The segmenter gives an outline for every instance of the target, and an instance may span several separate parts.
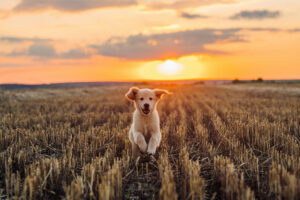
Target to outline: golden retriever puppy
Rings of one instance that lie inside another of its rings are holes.
[[[171,94],[167,90],[157,89],[151,90],[153,89],[140,89],[136,87],[132,87],[125,95],[129,101],[133,101],[136,109],[133,114],[133,121],[129,133],[129,139],[132,145],[132,157],[135,159],[141,152],[146,153],[146,152],[152,155],[155,154],[156,150],[160,143],[161,139],[160,125],[159,120],[159,116],[157,110],[157,104],[164,94]]]

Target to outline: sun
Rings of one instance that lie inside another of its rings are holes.
[[[171,60],[168,60],[163,63],[157,66],[157,70],[162,74],[169,76],[173,76],[179,74],[183,69],[183,65],[175,62]]]
[[[142,80],[180,80],[197,79],[201,77],[203,72],[204,72],[205,68],[204,64],[199,62],[199,56],[185,56],[187,57],[182,57],[175,60],[167,59],[169,60],[158,60],[141,62],[138,67],[136,71],[132,67],[132,73],[136,73],[137,77],[138,77]]]

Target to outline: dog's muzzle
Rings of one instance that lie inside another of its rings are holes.
[[[143,110],[142,108],[142,112],[147,115],[148,114],[150,113],[150,109],[148,108],[144,108]]]
[[[149,110],[150,105],[147,103],[145,103],[142,109],[143,113],[147,115],[148,114],[150,113],[150,108]]]

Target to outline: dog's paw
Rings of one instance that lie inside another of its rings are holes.
[[[142,153],[146,153],[147,151],[147,145],[140,145],[139,148]]]
[[[151,155],[154,155],[155,153],[155,149],[149,149],[148,147],[147,153]]]

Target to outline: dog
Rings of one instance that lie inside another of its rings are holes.
[[[140,89],[137,87],[131,87],[125,96],[128,100],[134,102],[135,108],[133,115],[133,121],[131,127],[129,131],[129,139],[131,143],[132,147],[132,156],[134,160],[139,156],[140,152],[147,153],[153,156],[160,143],[161,139],[160,124],[159,117],[157,109],[157,104],[165,94],[172,94],[166,90],[160,89]]]

